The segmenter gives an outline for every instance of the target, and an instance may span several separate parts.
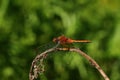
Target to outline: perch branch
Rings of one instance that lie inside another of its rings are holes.
[[[105,80],[110,80],[103,70],[102,69],[97,63],[96,61],[89,56],[84,52],[82,51],[78,48],[69,48],[69,51],[77,52],[78,53],[87,59],[94,67],[98,70]],[[63,50],[64,51],[68,50],[68,48],[56,48],[59,50]]]
[[[59,42],[56,46],[47,50],[42,53],[37,55],[33,61],[30,69],[29,76],[29,80],[33,80],[37,79],[38,75],[39,74],[44,72],[44,68],[43,61],[47,56],[47,54],[51,53],[49,52],[58,51],[71,51],[76,52],[83,56],[84,57],[98,70],[105,80],[110,80],[102,69],[97,63],[96,61],[89,56],[84,52],[77,48],[68,48],[70,49],[66,48],[57,48],[59,44]]]
[[[47,50],[42,53],[37,55],[32,62],[30,69],[29,76],[29,80],[33,80],[37,79],[37,78],[39,74],[44,72],[44,68],[43,61],[47,56],[49,53],[55,51],[57,47],[58,47],[60,43],[58,41],[58,44],[54,47]]]

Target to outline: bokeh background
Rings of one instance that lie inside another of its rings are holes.
[[[111,80],[120,80],[120,0],[0,0],[0,80],[28,80],[29,71],[32,61],[35,57],[37,55],[35,49],[40,46],[49,42],[55,37],[59,36],[63,34],[74,39],[87,39],[93,42],[89,44],[85,44],[82,50],[95,59],[105,72],[109,76]],[[46,59],[45,63],[46,67],[45,68],[46,72],[40,76],[38,80],[104,80],[97,70],[88,63],[88,61],[79,55],[70,53],[70,54],[62,52],[61,53],[53,55]]]

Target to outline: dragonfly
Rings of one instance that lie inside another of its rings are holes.
[[[40,46],[36,49],[37,53],[39,52],[40,53],[50,48],[55,47],[57,43],[59,43],[59,47],[66,47],[70,48],[72,46],[70,45],[74,46],[71,44],[76,43],[90,43],[92,41],[88,40],[75,40],[67,37],[63,35],[59,36],[55,38],[53,38],[52,42],[50,42],[44,45]]]
[[[58,43],[58,41],[61,45],[65,46],[63,45],[68,45],[74,43],[88,43],[92,41],[88,40],[75,40],[67,37],[63,35],[60,36],[56,38],[53,38],[53,42]]]

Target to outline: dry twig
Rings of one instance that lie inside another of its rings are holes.
[[[58,47],[60,43],[58,41],[58,44],[54,47],[47,50],[40,54],[38,54],[32,62],[32,63],[29,74],[29,80],[33,80],[37,79],[37,78],[39,74],[44,72],[44,67],[43,60],[47,57],[47,53],[48,54],[51,52],[55,51],[57,47]]]
[[[89,56],[84,52],[82,51],[78,48],[70,48],[69,51],[77,52],[78,53],[88,60],[94,67],[98,70],[105,80],[110,80],[103,70],[102,69],[97,63],[96,61]],[[63,50],[64,51],[68,50],[68,48],[56,48],[59,50]]]
[[[36,56],[36,57],[33,61],[31,67],[29,75],[29,80],[33,80],[37,79],[39,73],[40,73],[44,72],[44,68],[43,61],[46,57],[48,53],[49,54],[50,52],[57,51],[71,51],[79,53],[81,55],[86,59],[99,71],[102,76],[103,76],[104,80],[110,80],[102,69],[97,63],[96,61],[89,56],[84,52],[77,48],[68,48],[70,49],[66,48],[57,48],[59,44],[58,44],[53,48],[49,49],[42,53]],[[39,61],[39,65],[38,63]]]

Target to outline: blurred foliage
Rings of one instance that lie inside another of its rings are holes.
[[[120,80],[120,48],[119,50],[120,42],[120,7],[119,2],[120,4],[120,0],[0,0],[0,76],[1,74],[0,80],[28,80],[28,76],[30,67],[32,61],[36,55],[35,50],[35,48],[39,47],[40,45],[48,42],[52,40],[52,38],[61,35],[59,34],[64,34],[69,37],[76,39],[88,39],[92,41],[92,43],[86,45],[83,49],[83,51],[87,52],[90,56],[94,58],[103,69],[110,78],[112,80]],[[58,55],[56,54],[46,60],[46,70],[45,74],[41,77],[41,80],[99,80],[103,80],[102,76],[99,74],[97,70],[92,67],[91,66],[84,58],[76,54],[63,54],[65,52],[61,52],[62,54]]]

